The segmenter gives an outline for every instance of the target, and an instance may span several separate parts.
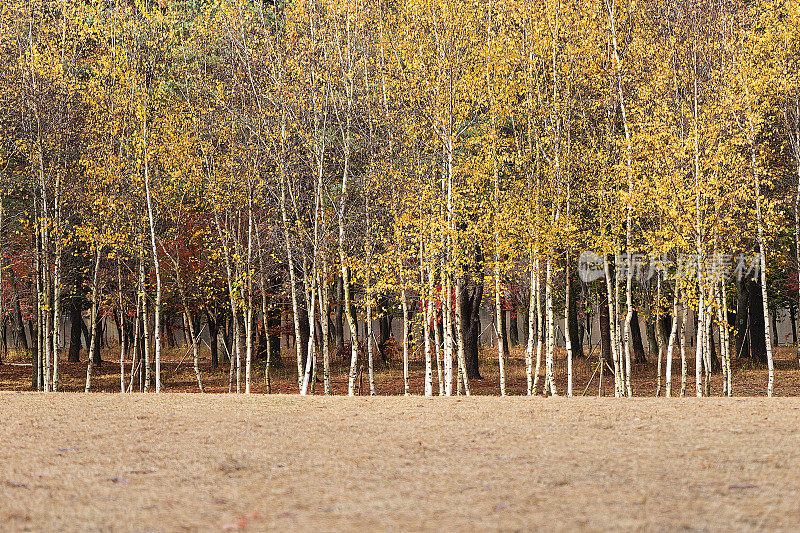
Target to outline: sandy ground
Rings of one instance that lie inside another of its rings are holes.
[[[701,530],[714,531],[769,530],[798,531],[800,524],[800,399],[722,398],[690,399],[528,398],[317,397],[174,394],[156,395],[6,393],[0,393],[0,531],[220,531],[525,530]]]

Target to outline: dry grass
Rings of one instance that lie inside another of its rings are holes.
[[[221,531],[524,530],[729,531],[762,530],[797,531],[800,527],[800,476],[798,472],[800,400],[749,398],[662,399],[470,398],[375,397],[369,398],[172,394],[156,395],[0,393],[0,531]]]

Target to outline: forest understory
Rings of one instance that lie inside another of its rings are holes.
[[[199,392],[190,355],[186,357],[186,349],[178,347],[166,351],[162,363],[162,383],[165,392]],[[767,368],[753,363],[749,358],[732,359],[734,396],[765,396],[768,380]],[[800,375],[794,346],[774,347],[775,367],[775,396],[800,396]],[[0,391],[22,391],[31,389],[31,371],[30,358],[17,357],[12,351],[0,367]],[[480,379],[470,380],[471,393],[478,395],[500,395],[500,379],[495,347],[482,347],[480,354]],[[402,395],[404,391],[402,359],[395,357],[383,362],[376,355],[375,366],[376,394],[381,395]],[[597,396],[599,391],[598,356],[594,353],[588,358],[575,359],[573,368],[574,396]],[[97,392],[120,392],[120,370],[118,349],[103,350],[103,363],[94,369],[93,390]],[[297,374],[293,364],[294,348],[283,345],[282,350],[283,367],[270,370],[270,393],[298,394]],[[506,393],[512,395],[526,395],[526,382],[524,349],[512,348],[506,363]],[[216,368],[211,367],[208,351],[203,351],[199,363],[205,392],[220,393],[229,391],[229,363],[223,363]],[[656,396],[658,369],[657,360],[653,356],[648,362],[635,364],[632,373],[633,396]],[[61,383],[60,392],[84,392],[86,370],[85,350],[79,363],[60,361]],[[334,395],[348,395],[349,356],[345,356],[332,358],[331,384]],[[410,390],[413,395],[423,395],[425,366],[420,353],[410,358],[409,371]],[[566,351],[557,347],[554,366],[557,392],[564,395],[567,387]],[[687,347],[686,396],[695,396],[694,347]],[[251,386],[252,393],[267,393],[263,362],[255,363]],[[676,355],[673,365],[672,396],[679,396],[681,388],[681,358]],[[368,373],[365,362],[357,378],[356,395],[369,395]],[[610,361],[603,374],[603,396],[614,396],[613,372]],[[711,395],[722,396],[722,374],[718,371],[711,374]],[[545,370],[542,364],[537,393],[541,394],[545,378]],[[131,361],[125,364],[126,384],[130,386]],[[661,397],[665,392],[664,374],[665,362],[662,360]],[[322,383],[316,381],[314,394],[323,395]],[[434,371],[434,392],[440,389]],[[139,391],[139,380],[135,379],[133,391]],[[231,390],[236,391],[235,377]]]

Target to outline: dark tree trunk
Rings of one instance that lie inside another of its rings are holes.
[[[503,332],[502,338],[503,340],[503,345],[502,347],[504,356],[508,357],[510,352],[509,349],[509,339],[507,321],[508,313],[508,309],[501,309],[500,318],[500,324],[497,325],[499,331]]]
[[[638,313],[634,308],[632,315],[630,327],[631,327],[631,337],[634,359],[634,364],[646,363],[647,361],[643,345]]]
[[[443,312],[441,308],[435,311],[436,320],[435,321],[435,327],[437,328],[440,340],[441,338],[442,344],[444,341],[444,332],[443,327],[444,323],[443,318]]]
[[[174,325],[172,320],[172,316],[165,313],[163,318],[164,324],[164,329],[166,333],[167,343],[167,348],[174,348],[176,343],[174,332]]]
[[[570,303],[568,311],[569,329],[573,353],[573,358],[584,358],[581,329],[579,325],[577,310],[578,306],[577,301],[577,296],[574,284],[573,282],[570,286],[571,293],[570,298]]]
[[[308,320],[308,314],[305,309],[298,309],[299,315],[299,323],[300,343],[302,359],[302,366],[305,370],[308,354],[308,346],[311,334],[309,321]]]
[[[335,301],[333,325],[333,330],[335,345],[335,349],[337,353],[342,352],[344,348],[344,332],[343,307],[344,295],[343,280],[341,274],[338,274],[335,280]]]
[[[763,301],[760,283],[756,281],[751,281],[748,283],[750,296],[749,301],[749,319],[750,355],[754,362],[765,365],[767,361],[765,335],[765,330],[766,326],[764,322],[763,309]]]
[[[26,334],[24,321],[22,316],[19,295],[16,278],[12,278],[12,280],[14,291],[14,310],[18,332],[18,336],[24,351],[28,352],[29,346]],[[13,268],[8,270],[13,274]]]
[[[714,330],[713,325],[709,330],[710,359],[711,365],[711,372],[715,373],[721,370],[721,361],[718,359],[717,354],[715,341],[714,334]]]
[[[648,353],[653,360],[657,359],[658,355],[658,344],[655,323],[655,317],[651,316],[648,316],[645,321],[645,332],[648,343]]]
[[[220,323],[223,338],[224,352],[220,354],[222,363],[228,363],[231,356],[233,356],[233,349],[232,340],[233,336],[232,332],[233,326],[231,318],[231,314],[226,311],[223,318],[220,319],[221,325]]]
[[[465,351],[465,361],[468,379],[482,379],[479,370],[479,338],[481,331],[481,324],[479,311],[480,303],[482,299],[484,286],[481,278],[480,282],[475,281],[468,285],[465,284],[465,294],[462,302],[461,317],[463,327]]]
[[[79,321],[79,325],[81,329],[82,334],[84,338],[84,346],[88,349],[91,341],[90,334],[88,327],[83,319],[81,314],[81,318]]]
[[[256,353],[256,359],[260,361],[266,361],[267,357],[267,343],[268,341],[266,332],[264,327],[260,327],[257,332],[258,338]],[[272,361],[270,357],[270,365],[272,368]]]
[[[217,320],[206,310],[206,315],[209,332],[209,342],[211,361],[212,368],[217,368],[219,366],[218,339],[219,328]]]
[[[7,345],[6,324],[6,319],[3,317],[0,321],[0,335],[2,343],[2,352],[0,352],[0,364],[1,366],[3,361],[2,356],[7,354],[8,349]]]
[[[388,298],[385,296],[381,296],[378,300],[377,310],[379,314],[378,323],[379,328],[378,348],[381,358],[384,363],[388,360],[389,353],[388,355],[387,345],[391,335],[391,326],[392,318],[388,306]]]
[[[123,327],[121,321],[120,316],[117,310],[113,309],[111,312],[111,316],[112,316],[117,334],[118,340],[118,345],[121,346],[123,337]]]
[[[771,339],[773,347],[778,346],[777,320],[777,308],[773,308],[769,310],[770,314],[770,318],[772,329],[772,339]]]
[[[267,333],[271,348],[271,353],[270,364],[271,368],[284,368],[284,363],[281,356],[281,308],[276,304],[268,308]]]
[[[790,319],[792,334],[792,340],[793,344],[797,344],[797,339],[796,316],[796,307],[794,304],[790,304]]]
[[[104,348],[108,347],[107,332],[107,316],[104,315],[102,318],[98,318],[100,325],[98,338],[100,343],[100,348]]]
[[[32,320],[28,321],[28,326],[30,333],[31,342],[32,368],[32,388],[35,389],[39,386],[38,377],[38,369],[40,364],[38,346],[38,332],[36,322]]]
[[[74,294],[70,299],[70,345],[68,355],[68,362],[78,362],[82,345],[82,331],[83,319],[81,309],[80,298]]]
[[[748,311],[750,306],[749,302],[750,298],[750,293],[747,281],[736,281],[735,283],[737,290],[737,304],[734,322],[735,338],[735,349],[734,358],[738,357],[749,358],[750,352]]]
[[[668,346],[672,326],[673,318],[671,314],[665,314],[660,317],[661,341],[664,346]],[[675,346],[678,346],[679,337],[676,333]]]
[[[474,264],[472,266],[472,272],[465,274],[465,279],[463,285],[465,293],[462,302],[461,309],[457,310],[460,314],[464,336],[465,354],[465,361],[467,376],[470,380],[475,379],[482,379],[479,369],[479,339],[481,331],[480,308],[484,289],[483,266],[483,252],[479,246],[475,246]]]
[[[514,304],[509,312],[509,343],[511,347],[519,346],[518,319],[518,307],[516,304],[516,299],[513,299]]]
[[[95,324],[95,333],[97,337],[94,348],[93,357],[93,364],[96,368],[100,368],[102,364],[100,348],[100,340],[102,337],[102,317],[99,315],[100,311],[97,311],[98,315]]]

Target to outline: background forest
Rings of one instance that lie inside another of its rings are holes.
[[[470,380],[479,377],[480,307],[492,308],[502,395],[508,343],[516,344],[518,314],[524,334],[527,393],[573,394],[572,360],[583,355],[587,317],[600,316],[602,358],[613,376],[615,395],[632,395],[632,368],[642,349],[640,318],[669,396],[678,355],[684,392],[688,357],[694,359],[696,394],[710,393],[710,372],[722,370],[725,394],[733,394],[731,360],[748,356],[769,369],[768,395],[774,382],[771,323],[786,308],[795,324],[800,233],[800,3],[796,0],[623,2],[551,0],[376,0],[6,0],[0,8],[0,278],[3,343],[9,331],[33,359],[32,383],[43,391],[59,389],[59,354],[77,362],[84,333],[88,340],[87,392],[99,354],[101,317],[110,317],[120,333],[120,388],[129,390],[140,375],[146,390],[161,391],[164,336],[177,322],[188,332],[198,388],[203,389],[199,358],[201,336],[222,334],[236,391],[250,392],[256,360],[281,366],[281,335],[293,335],[297,390],[306,395],[318,379],[328,394],[333,354],[347,353],[351,395],[360,364],[367,362],[370,390],[374,391],[373,360],[386,356],[391,316],[403,322],[402,353],[405,392],[410,393],[408,362],[413,350],[425,360],[424,395],[470,392]],[[564,320],[567,390],[557,390],[553,371],[559,320]],[[588,282],[578,276],[582,251],[599,253],[604,277]],[[755,256],[744,277],[727,259]],[[212,365],[218,364],[217,342],[211,342]],[[689,354],[686,327],[697,337]],[[71,324],[68,344],[61,337],[64,323]]]

